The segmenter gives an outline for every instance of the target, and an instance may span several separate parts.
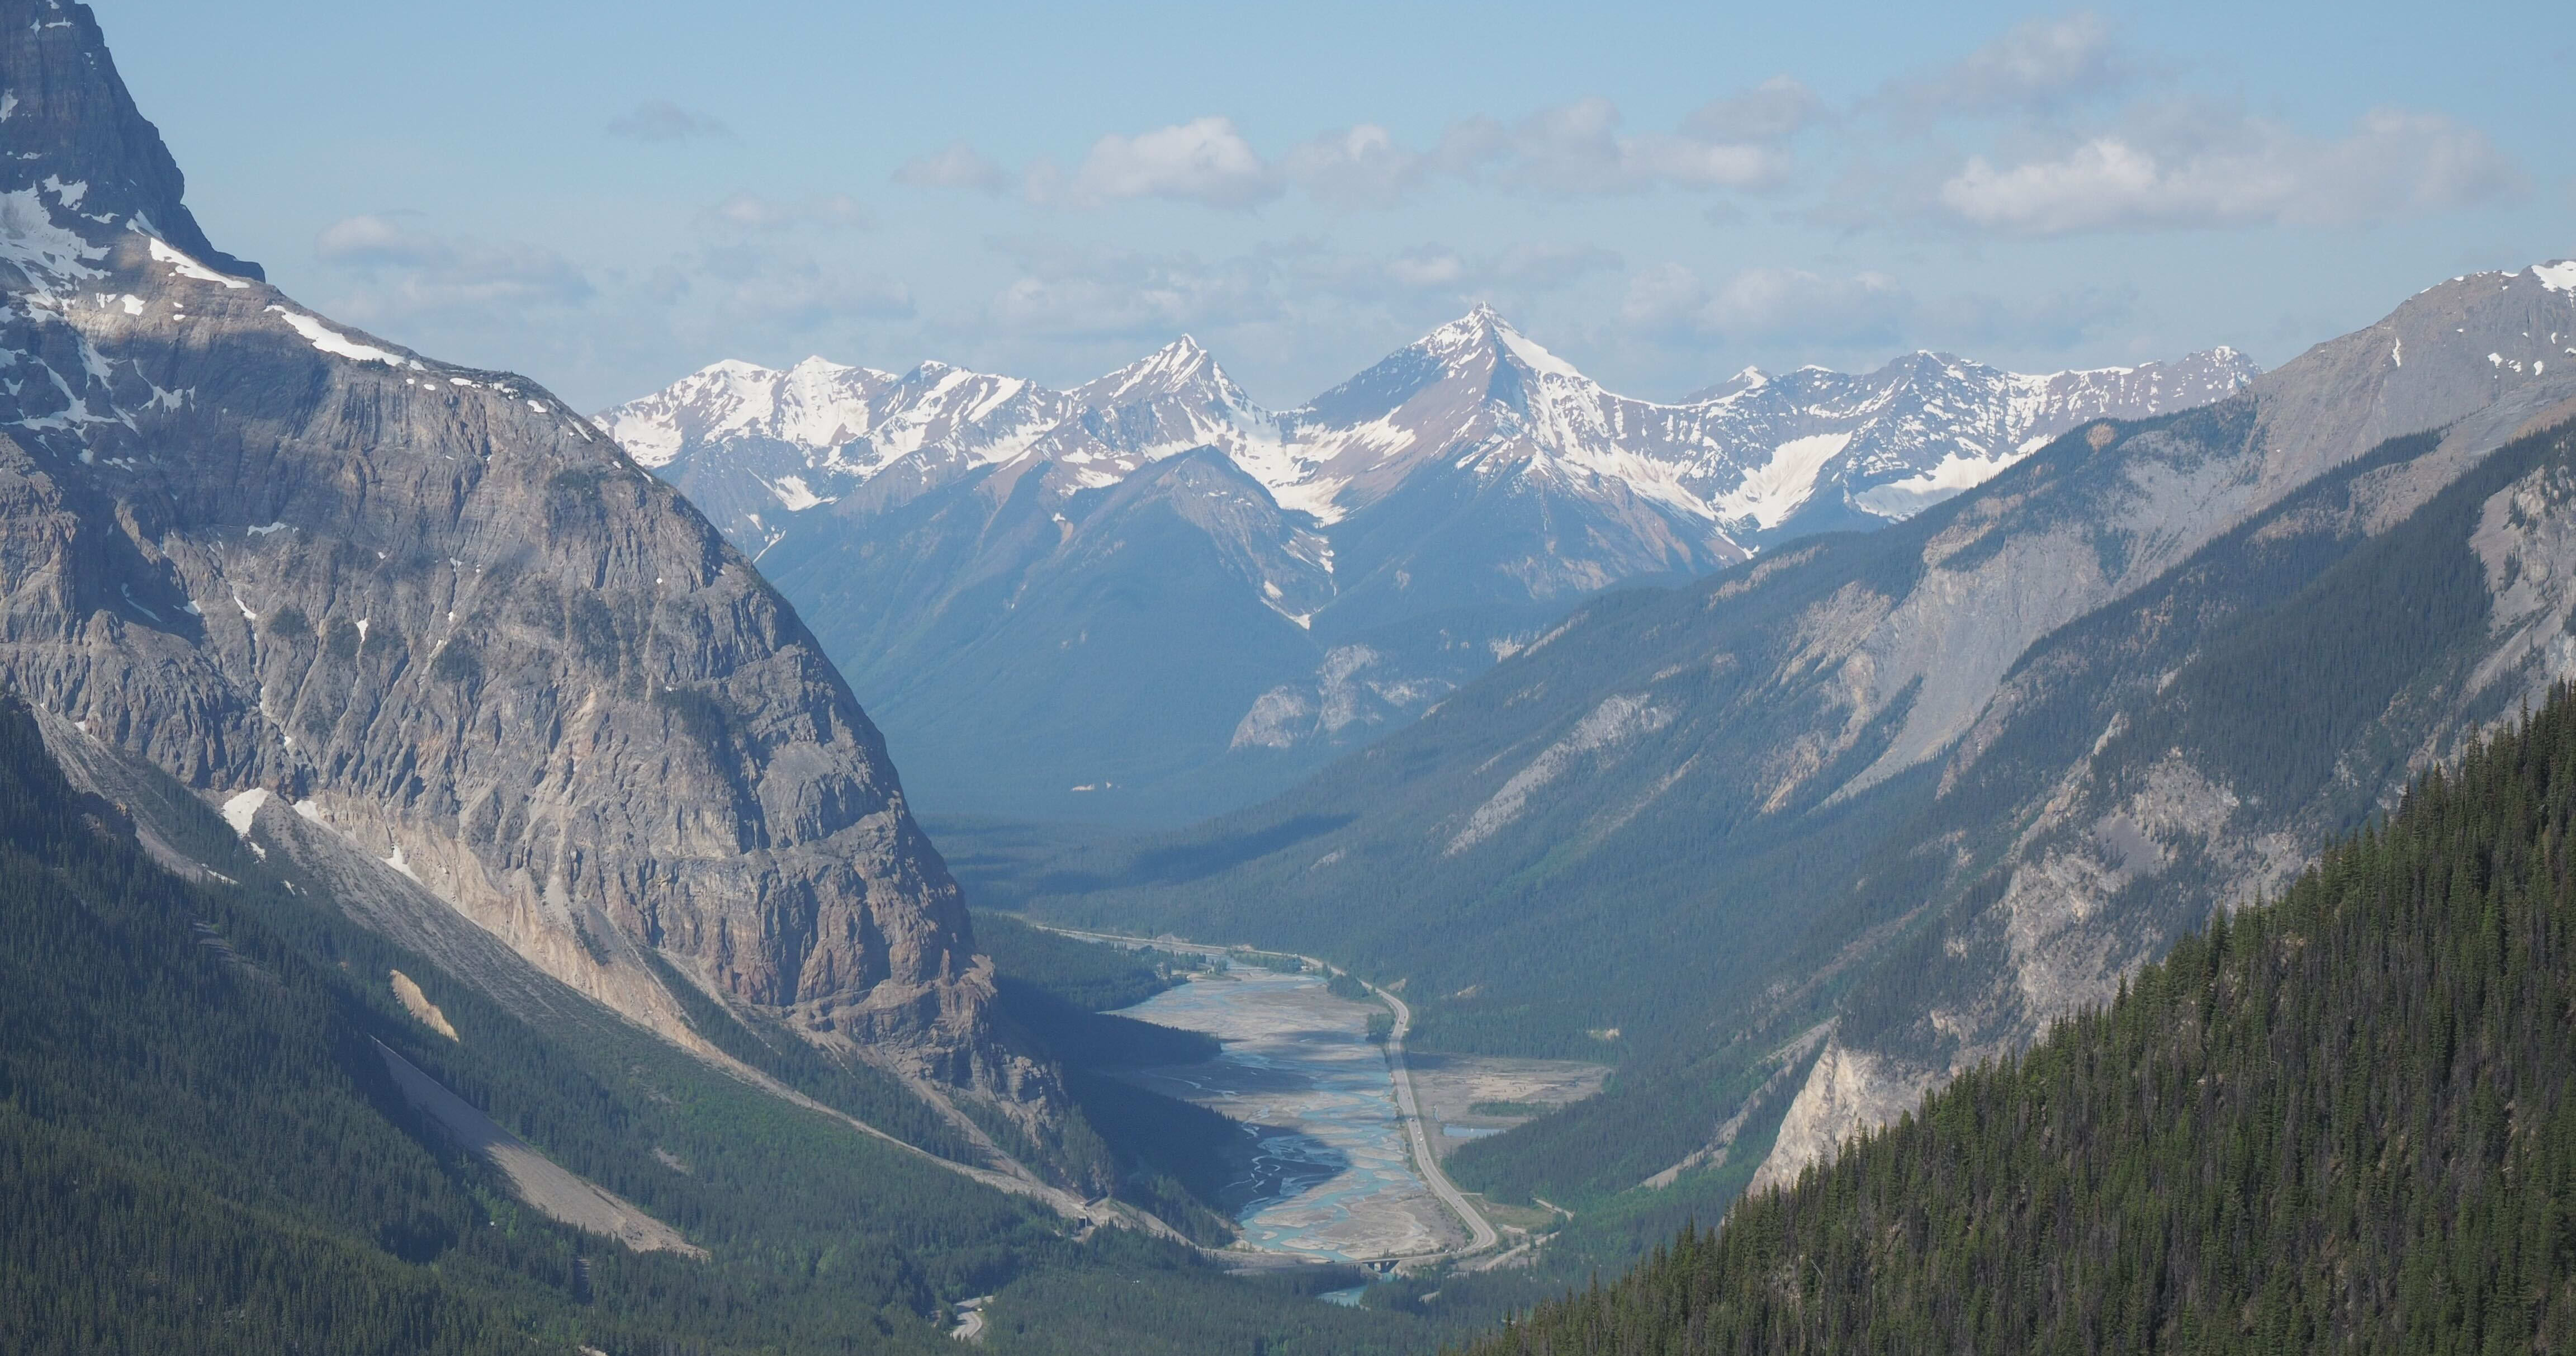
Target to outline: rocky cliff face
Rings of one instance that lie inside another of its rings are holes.
[[[2208,914],[2278,891],[2326,840],[2392,804],[2407,779],[2576,671],[2576,651],[2559,642],[2576,604],[2566,593],[2568,446],[2545,433],[2576,416],[2576,268],[2563,264],[2455,278],[2417,295],[2376,325],[2327,342],[2253,384],[2242,444],[2158,470],[2141,434],[2119,510],[2159,539],[2083,625],[2013,637],[2011,666],[1961,699],[1908,713],[1907,732],[1876,766],[1934,757],[1940,770],[1933,807],[1908,833],[1918,856],[1943,842],[1960,860],[1933,888],[1952,908],[1901,960],[1930,1002],[1867,1012],[1838,1038],[1798,1098],[1756,1186],[1782,1181],[1974,1062],[2022,1047],[2059,1019],[2112,998],[2122,978]]]
[[[244,831],[294,815],[421,885],[560,979],[678,1041],[697,1040],[644,952],[730,999],[791,1015],[817,1037],[907,1072],[1010,1099],[1043,1094],[1045,1078],[989,1035],[990,964],[975,957],[956,885],[913,821],[880,738],[796,615],[706,520],[578,415],[524,378],[439,363],[315,315],[206,243],[182,202],[179,171],[124,91],[94,20],[80,4],[0,0],[0,659],[4,681],[92,738],[143,756],[235,811]]]

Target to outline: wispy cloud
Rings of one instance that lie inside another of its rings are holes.
[[[1278,267],[1274,261],[1248,256],[1210,261],[1188,251],[1138,251],[1021,240],[1002,245],[1017,263],[1017,275],[995,294],[984,309],[983,324],[1000,333],[1068,338],[1165,338],[1186,330],[1209,330],[1275,319],[1281,308]]]
[[[1215,259],[1187,251],[1141,251],[1023,239],[997,243],[1016,275],[991,298],[974,321],[975,328],[1008,335],[1161,342],[1186,329],[1205,334],[1249,326],[1311,326],[1321,333],[1357,314],[1413,320],[1445,318],[1476,300],[1537,297],[1622,265],[1617,253],[1579,244],[1525,246],[1488,254],[1431,242],[1384,252],[1348,251],[1310,240],[1280,241]]]
[[[1957,61],[1942,64],[1890,81],[1881,98],[1910,115],[1987,116],[2046,113],[2124,93],[2149,67],[2123,45],[2115,26],[2099,14],[2082,12],[2027,21]]]
[[[1748,269],[1711,283],[1683,264],[1669,263],[1642,271],[1631,279],[1621,314],[1627,324],[1674,339],[1713,340],[1786,340],[1835,345],[1878,344],[1894,342],[1916,307],[1912,294],[1889,275],[1869,271],[1831,277],[1800,269],[1772,267]]]
[[[611,119],[605,126],[609,135],[647,143],[671,143],[705,139],[732,139],[735,135],[726,124],[710,115],[690,110],[667,100],[645,100]]]
[[[1692,131],[1628,133],[1616,105],[1606,99],[1594,98],[1546,109],[1510,127],[1486,123],[1483,159],[1495,164],[1498,178],[1507,186],[1566,196],[1638,193],[1654,189],[1747,189],[1771,185],[1786,176],[1790,159],[1778,142],[1798,129],[1793,123],[1775,137],[1760,139],[1716,139]],[[1722,123],[1743,110],[1725,109],[1710,113],[1707,123]]]
[[[1335,207],[1390,208],[1404,201],[1448,166],[1438,152],[1427,153],[1404,146],[1386,128],[1373,124],[1362,124],[1320,134],[1291,149],[1281,160],[1280,173],[1319,201]]]
[[[1489,182],[1507,189],[1552,196],[1621,195],[1664,189],[1689,191],[1765,189],[1784,181],[1793,165],[1787,142],[1827,117],[1822,101],[1807,87],[1785,76],[1707,103],[1672,131],[1629,131],[1615,103],[1596,97],[1540,110],[1512,123],[1482,115],[1457,120],[1429,147],[1408,146],[1384,126],[1363,122],[1321,133],[1267,157],[1226,116],[1206,116],[1136,134],[1101,135],[1071,169],[1043,159],[1030,165],[1018,179],[1027,201],[1049,207],[1094,208],[1118,201],[1159,198],[1237,212],[1257,208],[1294,188],[1331,207],[1392,208],[1439,182]],[[892,177],[903,185],[997,191],[1010,180],[1001,166],[963,142],[905,162]]]
[[[594,295],[594,285],[575,264],[552,250],[526,244],[492,244],[419,230],[390,215],[368,214],[338,220],[318,234],[314,249],[324,260],[351,268],[365,286],[347,307],[353,319],[374,323],[441,312],[472,313],[496,308],[579,305]]]
[[[858,321],[899,320],[915,315],[913,291],[901,281],[869,269],[798,248],[776,248],[765,243],[733,242],[710,245],[669,274],[676,288],[671,301],[686,299],[702,320],[732,331],[802,336],[832,325]]]
[[[909,159],[894,172],[893,182],[909,186],[998,192],[1008,187],[1012,177],[1001,166],[984,156],[964,141],[958,141],[938,152]]]
[[[1789,267],[1753,267],[1711,282],[1681,264],[1668,263],[1640,271],[1630,279],[1621,312],[1622,323],[1639,333],[1682,347],[1759,344],[1815,352],[1849,352],[1903,345],[1944,348],[2000,344],[2033,351],[2060,351],[2098,335],[2133,312],[2136,294],[2125,286],[2095,287],[2011,297],[1971,292],[1924,298],[1889,274],[1873,271],[1827,274]]]
[[[1782,142],[1831,118],[1822,98],[1802,82],[1784,74],[1768,79],[1752,89],[1713,99],[1696,110],[1682,123],[1684,132],[1715,142],[1766,144]]]
[[[1032,168],[1026,181],[1029,200],[1046,205],[1094,206],[1123,199],[1156,198],[1195,202],[1219,209],[1244,209],[1276,197],[1281,190],[1278,174],[1242,136],[1228,117],[1205,117],[1132,136],[1101,136],[1069,175],[1044,162]]]
[[[2523,178],[2487,135],[2441,114],[2395,109],[2374,110],[2341,137],[2313,138],[2271,120],[2193,109],[2131,119],[2127,126],[2085,137],[2058,150],[2003,163],[1973,155],[1938,189],[1938,206],[1960,223],[2013,235],[2059,235],[2090,231],[2210,229],[2264,225],[2344,226],[2475,205],[2519,191]]]

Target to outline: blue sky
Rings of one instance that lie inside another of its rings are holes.
[[[2562,5],[2168,4],[2131,10],[1983,5],[1174,4],[870,6],[791,0],[349,4],[344,0],[95,0],[125,78],[178,154],[207,232],[312,306],[444,358],[523,371],[587,408],[632,397],[720,357],[782,364],[810,354],[895,369],[932,357],[1071,385],[1191,331],[1264,403],[1292,406],[1480,299],[1616,390],[1668,399],[1748,365],[1866,367],[1923,346],[2034,370],[2130,362],[2230,343],[2273,365],[2450,274],[2576,254],[2576,121],[2564,102],[2576,31]]]

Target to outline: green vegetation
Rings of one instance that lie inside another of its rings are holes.
[[[1213,1349],[1254,1350],[1294,1334],[1331,1331],[1335,1350],[1419,1350],[1440,1340],[1416,1319],[1334,1312],[1289,1288],[1231,1278],[1192,1251],[1112,1229],[1078,1245],[1054,1215],[746,1085],[556,987],[537,995],[549,1017],[527,1022],[425,958],[353,925],[284,862],[257,859],[212,812],[173,783],[137,790],[176,849],[242,883],[190,886],[146,859],[121,808],[68,788],[21,707],[0,704],[0,1058],[0,1349],[15,1353],[569,1353],[584,1345],[619,1356],[956,1350],[941,1330],[945,1303],[1000,1290],[995,1317],[1043,1333],[1089,1333],[1127,1295],[1184,1292]],[[380,1040],[557,1161],[678,1228],[710,1257],[633,1253],[523,1208],[481,1157],[461,1153],[407,1105],[385,1075]],[[776,1030],[744,1028],[677,984],[707,1034],[815,1096],[955,1152],[934,1117]],[[418,980],[461,1036],[432,1035],[397,1006],[386,978],[396,968]],[[1168,1171],[1134,1190],[1187,1221],[1195,1204]]]
[[[1128,1007],[1183,981],[1178,976],[1194,958],[1157,951],[1135,951],[1059,937],[1007,916],[980,913],[975,919],[977,944],[995,960],[1000,1009],[1029,1042],[1051,1054],[1065,1067],[1067,1089],[1080,1109],[1081,1126],[1100,1143],[1097,1175],[1117,1197],[1157,1214],[1196,1242],[1220,1246],[1236,1235],[1219,1197],[1240,1174],[1241,1126],[1221,1114],[1123,1082],[1108,1071],[1146,1066],[1190,1064],[1214,1058],[1222,1051],[1216,1038],[1114,1014],[1106,1009]]]
[[[1159,950],[1134,950],[1084,942],[1046,932],[1012,916],[979,911],[972,917],[977,949],[993,958],[998,972],[1044,989],[1088,1012],[1106,1012],[1131,1006],[1182,982],[1180,975],[1206,967],[1198,957]]]
[[[1278,1275],[1244,1279],[1222,1277],[1203,1269],[1175,1267],[1103,1284],[1071,1273],[1053,1273],[1004,1291],[995,1303],[987,1341],[998,1351],[1031,1356],[1208,1356],[1212,1353],[1245,1353],[1249,1356],[1408,1356],[1434,1350],[1458,1331],[1409,1315],[1335,1306],[1314,1298],[1324,1292],[1361,1283],[1349,1267],[1301,1267]],[[1271,1323],[1256,1330],[1243,1322],[1245,1293],[1263,1295],[1277,1307]]]
[[[1559,1104],[1540,1102],[1512,1100],[1474,1101],[1469,1108],[1471,1114],[1494,1117],[1536,1117],[1548,1114],[1558,1109]]]
[[[1716,1233],[1689,1229],[1625,1280],[1547,1305],[1477,1350],[1496,1354],[1970,1350],[2263,1352],[2297,1350],[2465,1352],[2568,1349],[2576,1344],[2576,837],[2576,693],[2563,688],[2540,715],[2420,781],[2395,818],[2336,847],[2280,900],[2218,921],[2139,974],[2113,1005],[2061,1025],[2024,1057],[1979,1068],[1787,1190],[1743,1203]]]
[[[773,1076],[793,1088],[907,1142],[959,1163],[981,1163],[982,1157],[964,1134],[891,1076],[866,1064],[833,1058],[780,1025],[759,1015],[731,1010],[704,993],[654,952],[641,953],[684,1007],[692,1026],[725,1053]]]
[[[432,1352],[566,1351],[576,1340],[613,1351],[940,1349],[925,1315],[941,1296],[988,1284],[1014,1254],[1074,1255],[1052,1219],[738,1084],[603,1015],[539,1035],[424,961],[270,886],[219,823],[198,842],[246,887],[189,887],[143,858],[114,807],[73,795],[47,758],[23,709],[0,711],[0,984],[0,1192],[0,1347],[16,1352],[115,1350]],[[678,1227],[713,1259],[631,1254],[520,1208],[481,1159],[460,1155],[407,1108],[373,1050],[381,1040],[562,1162]],[[463,1037],[461,1046],[427,1033],[396,1008],[384,977],[395,967],[422,979]]]

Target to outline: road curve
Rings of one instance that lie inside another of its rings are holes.
[[[1420,1175],[1429,1187],[1470,1229],[1470,1243],[1452,1255],[1467,1255],[1485,1251],[1497,1245],[1500,1235],[1451,1182],[1435,1157],[1411,1084],[1404,1043],[1410,1025],[1410,1008],[1393,994],[1372,984],[1366,987],[1391,1006],[1395,1018],[1386,1051],[1399,1111],[1404,1118],[1411,1138]]]
[[[1418,1173],[1437,1198],[1467,1226],[1471,1237],[1466,1246],[1437,1253],[1417,1255],[1415,1259],[1466,1256],[1492,1249],[1499,1243],[1499,1234],[1454,1185],[1437,1161],[1411,1084],[1404,1043],[1411,1021],[1409,1006],[1392,993],[1366,981],[1358,981],[1393,1010],[1394,1021],[1385,1050],[1400,1116],[1406,1125]],[[1052,925],[1032,919],[1022,920],[1039,929],[1080,940],[1151,947],[1222,958],[1231,948]],[[1300,955],[1296,957],[1330,975],[1347,975],[1346,971],[1314,957]],[[1270,951],[1265,954],[1293,955],[1297,953]]]

